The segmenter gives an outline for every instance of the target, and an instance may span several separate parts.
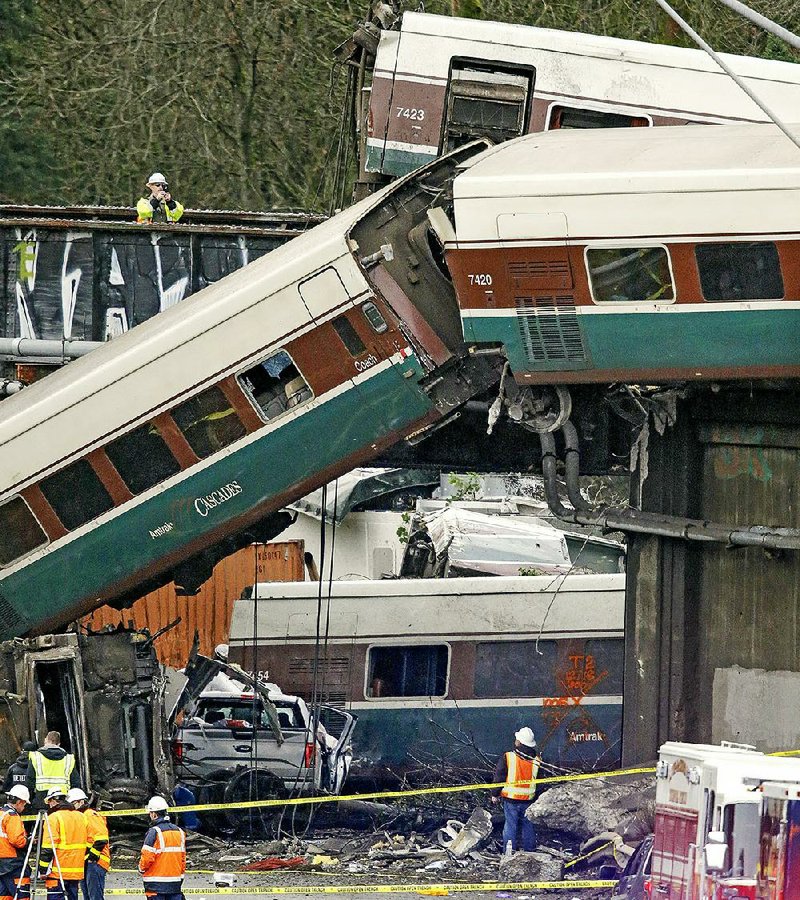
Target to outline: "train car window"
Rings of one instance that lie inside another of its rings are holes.
[[[87,460],[79,460],[45,479],[38,485],[46,499],[66,529],[73,530],[114,507],[113,500]]]
[[[388,329],[388,325],[382,314],[376,305],[369,301],[363,304],[361,308],[364,316],[374,331],[378,334],[385,333]]]
[[[700,244],[694,249],[703,296],[707,301],[725,301],[771,299],[782,299],[784,295],[784,286],[777,246],[772,242],[730,242]]]
[[[488,61],[454,59],[451,68],[441,142],[442,152],[448,152],[480,137],[489,137],[495,144],[522,134],[526,125],[529,100],[533,85],[534,71],[531,67],[498,65]]]
[[[212,387],[186,401],[171,411],[171,416],[199,459],[203,459],[217,452],[245,435],[246,429],[223,392],[217,387]]]
[[[266,420],[270,420],[305,402],[313,397],[313,392],[287,352],[281,350],[240,375],[238,381]]]
[[[48,537],[23,498],[16,496],[0,506],[0,567],[5,566],[42,546],[48,542]]]
[[[484,642],[478,644],[476,649],[475,678],[474,690],[476,698],[496,698],[553,696],[564,693],[558,686],[555,671],[557,667],[557,642],[552,640],[518,641]]]
[[[180,471],[180,465],[173,455],[157,428],[149,422],[109,443],[104,449],[109,459],[132,494],[136,495],[152,487]]]
[[[333,327],[344,344],[351,356],[356,357],[360,355],[366,351],[366,346],[347,317],[343,315],[338,317],[332,321]]]
[[[368,649],[366,693],[366,697],[445,697],[447,690],[447,679],[449,660],[449,646],[440,645],[406,646],[373,646]]]
[[[586,248],[586,261],[593,300],[600,303],[627,303],[670,302],[675,300],[674,286],[666,248],[659,246],[645,247],[597,248]]]
[[[549,130],[565,129],[646,127],[652,124],[648,117],[635,116],[583,108],[556,105],[551,108],[548,126]]]

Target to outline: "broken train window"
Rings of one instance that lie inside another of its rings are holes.
[[[655,302],[672,302],[675,298],[675,294],[667,249],[661,245],[648,247],[586,248],[586,261],[593,300],[597,302],[621,302],[632,303]]]
[[[203,459],[217,452],[245,435],[246,431],[244,426],[222,390],[214,386],[189,399],[174,409],[171,414],[173,419],[199,459]]]
[[[16,496],[0,506],[0,566],[4,566],[42,546],[47,543],[48,537],[22,497]]]
[[[238,381],[266,420],[272,419],[312,398],[313,393],[307,382],[286,351],[281,350],[261,362],[238,376]]]
[[[368,649],[366,697],[446,697],[449,660],[449,648],[447,644],[414,646],[373,646]]]
[[[480,137],[488,137],[496,144],[522,134],[525,127],[535,72],[531,67],[497,63],[485,60],[453,59],[444,116],[442,140],[442,152],[450,151]]]

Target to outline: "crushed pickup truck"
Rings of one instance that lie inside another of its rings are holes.
[[[317,719],[301,697],[286,694],[276,685],[256,679],[236,665],[209,659],[193,653],[184,673],[187,680],[174,712],[173,747],[177,778],[192,787],[200,803],[227,803],[253,799],[270,799],[320,792],[333,794],[340,793],[349,770],[353,752],[349,742],[356,720],[354,716],[335,707],[320,706]]]

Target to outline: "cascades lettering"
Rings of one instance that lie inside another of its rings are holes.
[[[233,481],[229,483],[205,496],[195,499],[194,504],[196,510],[199,515],[203,517],[207,517],[211,510],[241,493],[243,489],[237,481]]]

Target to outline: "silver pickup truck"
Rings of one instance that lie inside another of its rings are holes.
[[[187,682],[174,709],[172,746],[176,778],[193,789],[199,803],[229,803],[257,799],[273,799],[316,793],[340,794],[348,773],[352,756],[350,740],[356,719],[353,715],[333,707],[321,706],[316,723],[312,712],[302,698],[285,694],[275,685],[257,680],[237,666],[193,654],[185,671]]]

